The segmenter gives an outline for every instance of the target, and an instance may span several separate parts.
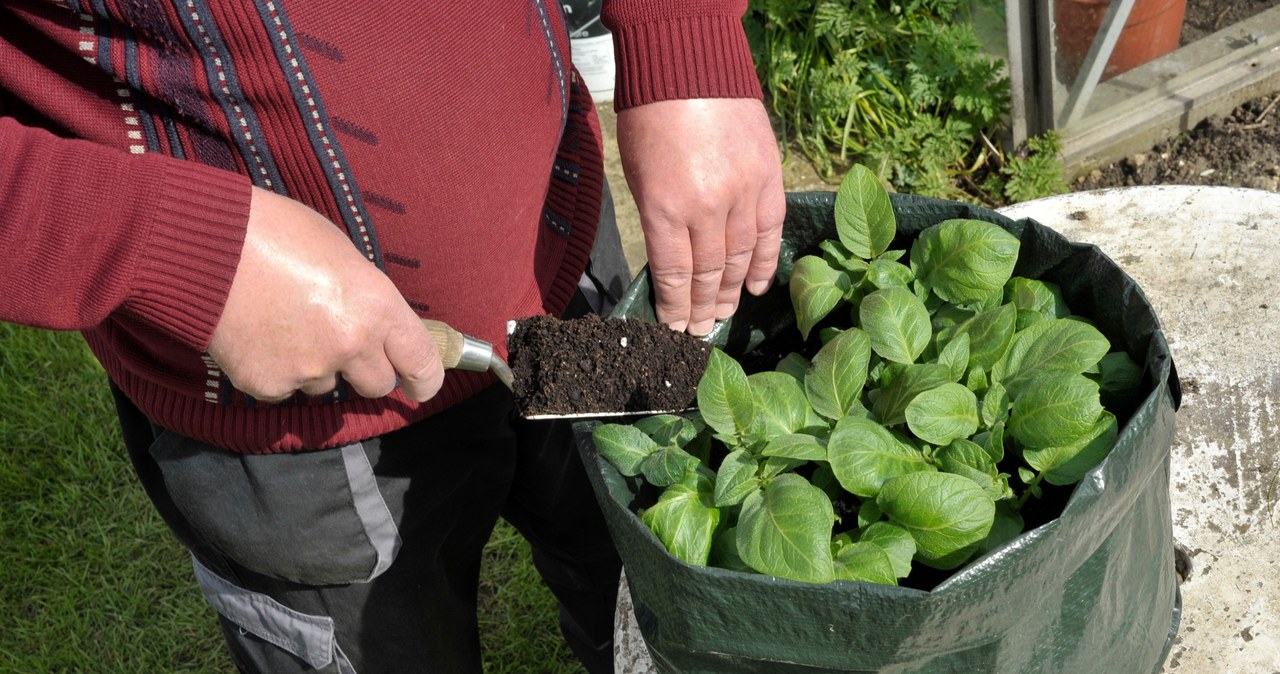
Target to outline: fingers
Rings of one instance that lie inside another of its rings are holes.
[[[772,186],[762,192],[759,202],[750,198],[739,201],[727,214],[711,213],[695,221],[669,224],[662,235],[648,238],[650,273],[656,289],[658,320],[677,330],[686,330],[697,337],[708,334],[717,320],[724,320],[736,312],[744,285],[753,295],[760,295],[769,289],[776,271],[785,211],[785,198],[781,188]]]
[[[386,362],[399,374],[401,388],[406,397],[418,402],[424,402],[434,396],[442,386],[444,378],[444,372],[438,351],[426,328],[415,318],[413,325],[394,330],[389,334],[384,346]]]
[[[659,234],[650,236],[646,240],[651,277],[655,286],[657,320],[673,329],[699,336],[709,333],[715,322],[725,261],[724,215],[711,213],[684,221],[666,223]]]
[[[685,331],[689,325],[690,305],[690,290],[692,282],[693,256],[688,232],[683,223],[666,220],[661,227],[653,226],[645,239],[650,275],[654,288],[656,300],[655,308],[657,321],[677,331]]]
[[[737,205],[729,214],[725,227],[725,249],[724,266],[717,295],[714,319],[723,320],[733,315],[737,309],[744,280],[752,264],[752,260],[757,238],[754,204],[748,202]]]
[[[776,273],[785,216],[785,194],[781,184],[773,183],[765,188],[757,205],[754,225],[756,233],[750,264],[745,276],[745,286],[748,292],[757,296],[764,294],[770,287]]]
[[[343,369],[342,378],[356,393],[365,398],[381,398],[391,393],[397,387],[397,374],[384,352],[378,357],[372,354]],[[311,393],[304,388],[304,392]],[[336,380],[332,383],[336,386]]]

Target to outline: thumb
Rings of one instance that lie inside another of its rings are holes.
[[[391,329],[383,345],[388,360],[399,376],[402,390],[407,397],[418,402],[425,402],[434,396],[443,385],[444,373],[439,352],[427,329],[416,318],[407,324],[402,323]]]

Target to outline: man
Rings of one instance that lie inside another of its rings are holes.
[[[508,318],[582,310],[577,288],[590,262],[605,187],[595,112],[569,61],[569,44],[558,8],[542,0],[445,10],[402,3],[280,2],[276,0],[71,0],[32,2],[0,1],[0,230],[10,249],[0,284],[0,320],[81,332],[113,381],[125,441],[144,487],[179,539],[192,550],[197,581],[220,618],[234,662],[245,672],[477,671],[475,588],[480,552],[498,516],[506,517],[532,542],[538,568],[561,602],[562,626],[571,646],[591,671],[608,671],[618,563],[564,426],[520,422],[508,395],[489,375],[443,370],[420,317],[436,318],[502,348]],[[661,322],[700,335],[736,309],[739,292],[767,290],[776,262],[783,208],[778,158],[739,21],[746,2],[616,0],[603,8],[616,42],[618,133],[624,166],[641,214]]]

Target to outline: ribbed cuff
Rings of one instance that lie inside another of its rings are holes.
[[[169,160],[161,179],[152,216],[151,231],[127,306],[130,312],[171,334],[188,346],[201,351],[206,349],[222,312],[239,260],[248,220],[251,186],[244,176],[211,168],[194,162]]]
[[[664,100],[707,98],[762,98],[761,87],[755,71],[749,46],[739,18],[728,16],[698,16],[661,18],[617,28],[613,34],[617,75],[614,97],[615,110],[619,110]]]

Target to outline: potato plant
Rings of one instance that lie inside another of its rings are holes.
[[[1117,416],[1102,405],[1103,395],[1136,390],[1142,370],[1083,317],[1073,315],[1055,284],[1013,276],[1020,240],[994,224],[975,220],[946,220],[922,232],[907,251],[890,249],[897,230],[887,191],[869,170],[856,166],[839,188],[834,207],[838,238],[823,242],[820,253],[797,260],[788,286],[800,334],[822,345],[813,354],[788,353],[773,370],[748,374],[734,358],[716,349],[697,389],[697,413],[650,417],[631,424],[604,424],[593,430],[598,451],[624,475],[641,477],[662,492],[640,516],[673,555],[684,561],[817,583],[839,579],[894,584],[910,574],[915,563],[947,571],[1017,535],[1024,527],[1021,511],[1029,498],[1039,497],[1043,484],[1071,485],[1107,455],[1117,435]]]

